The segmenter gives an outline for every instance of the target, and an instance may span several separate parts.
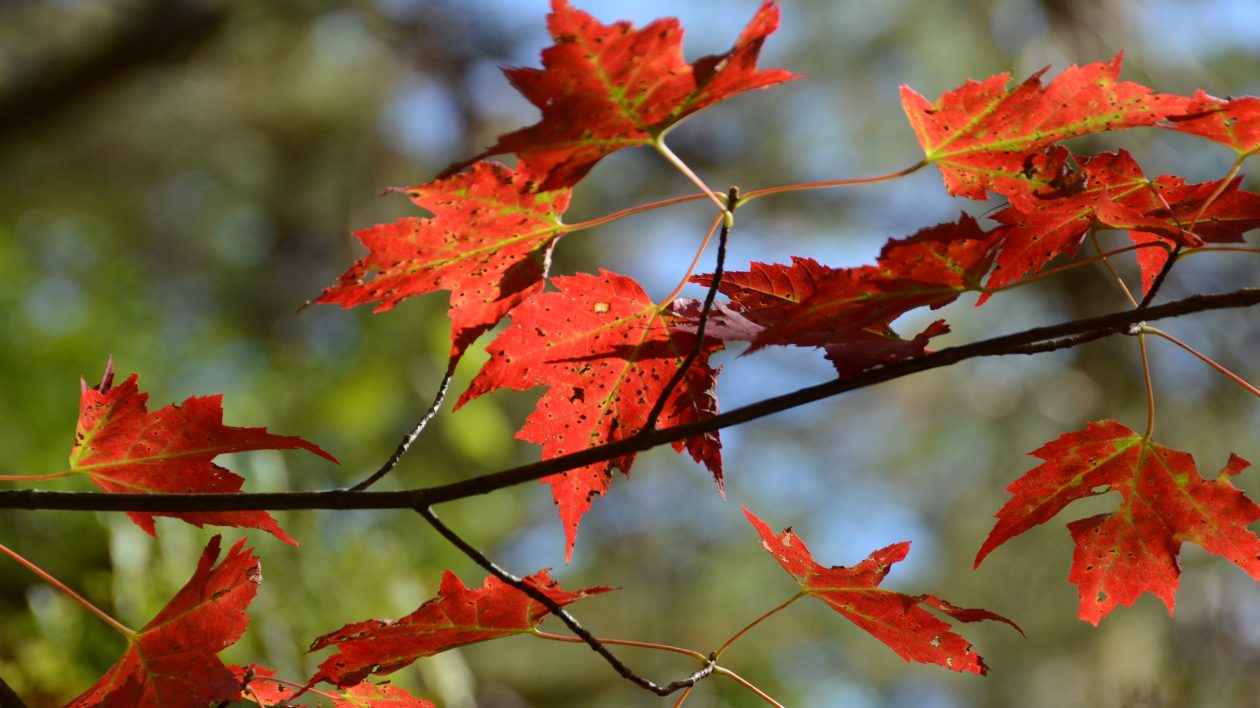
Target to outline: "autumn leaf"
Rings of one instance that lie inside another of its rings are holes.
[[[251,665],[247,667],[235,666],[229,667],[239,683],[244,687],[238,700],[259,705],[265,708],[287,706],[294,700],[308,691],[332,699],[333,708],[435,708],[433,703],[413,696],[402,688],[392,685],[388,682],[372,683],[366,681],[343,688],[334,694],[327,691],[319,691],[286,681],[276,680],[276,671],[263,667]]]
[[[220,537],[215,535],[205,549],[192,578],[155,617],[129,640],[129,648],[98,683],[71,703],[73,707],[102,706],[154,707],[203,705],[239,699],[242,681],[217,657],[218,653],[238,640],[249,623],[245,610],[255,596],[261,577],[259,561],[241,539],[233,546],[218,566],[214,566],[220,552]]]
[[[1199,89],[1193,99],[1185,104],[1181,115],[1169,115],[1165,126],[1173,130],[1198,135],[1230,147],[1242,158],[1260,152],[1260,97],[1249,96],[1227,99],[1218,99]]]
[[[806,258],[793,258],[791,265],[753,263],[749,271],[725,273],[719,288],[739,314],[760,328],[751,339],[754,350],[772,344],[824,347],[842,377],[850,377],[866,369],[923,354],[928,339],[948,331],[943,322],[934,323],[917,336],[907,341],[891,330],[890,323],[907,311],[922,306],[940,308],[956,299],[962,292],[977,289],[993,258],[993,235],[981,229],[975,220],[964,213],[959,220],[928,227],[907,238],[889,240],[874,265],[845,269],[833,269]],[[711,275],[700,275],[691,280],[703,285],[712,284]],[[730,323],[719,320],[716,332],[728,332]]]
[[[263,429],[222,425],[222,395],[191,397],[178,405],[172,405],[150,413],[147,409],[148,394],[139,390],[135,373],[115,388],[111,361],[101,384],[93,388],[82,382],[80,417],[70,459],[72,473],[85,475],[101,490],[112,493],[239,493],[245,479],[211,462],[219,454],[268,449],[304,449],[335,463],[336,459],[314,444],[295,436],[277,436]],[[156,536],[154,521],[155,516],[171,516],[201,528],[205,524],[262,529],[295,546],[296,542],[264,511],[236,512],[127,512],[129,517],[148,534]]]
[[[488,161],[480,161],[468,171],[404,190],[417,205],[433,213],[433,218],[407,218],[359,231],[355,235],[369,251],[315,301],[340,304],[346,308],[375,301],[377,313],[389,310],[405,298],[449,289],[453,360],[525,297],[542,289],[551,247],[566,232],[560,218],[569,205],[570,190],[539,191],[531,175]]]
[[[905,660],[937,664],[960,672],[987,673],[988,668],[966,639],[953,632],[950,624],[937,618],[925,609],[924,604],[960,622],[990,620],[1003,622],[1022,632],[1012,620],[982,609],[961,608],[932,595],[912,596],[878,588],[894,563],[903,560],[909,552],[910,542],[897,543],[874,552],[866,559],[851,568],[842,566],[824,567],[815,561],[803,541],[789,528],[776,535],[769,526],[744,507],[745,515],[761,537],[763,546],[801,586],[803,593],[817,598],[892,649]]]
[[[1026,161],[1042,148],[1065,139],[1102,131],[1152,125],[1183,110],[1186,98],[1156,93],[1134,82],[1119,81],[1122,53],[1109,60],[1082,66],[1070,66],[1044,87],[1040,81],[1048,66],[1013,88],[1008,88],[1008,72],[978,82],[971,80],[932,103],[905,85],[901,89],[903,108],[925,152],[925,161],[940,167],[949,194],[983,200],[990,189],[1007,196],[1027,189]]]
[[[1260,539],[1246,527],[1260,517],[1260,508],[1229,481],[1250,464],[1235,454],[1215,481],[1200,478],[1191,455],[1153,443],[1112,419],[1089,424],[1085,430],[1069,433],[1031,453],[1045,461],[1006,488],[1013,495],[996,515],[997,522],[975,558],[977,567],[992,550],[1034,526],[1046,522],[1071,502],[1111,491],[1119,492],[1123,499],[1117,511],[1069,523],[1076,546],[1069,580],[1079,586],[1080,618],[1095,624],[1118,605],[1131,606],[1144,591],[1159,597],[1172,613],[1180,571],[1178,556],[1182,541],[1191,541],[1211,553],[1225,557],[1260,581]]]
[[[356,685],[370,674],[388,674],[424,657],[467,644],[531,632],[549,612],[547,608],[522,592],[493,576],[487,577],[479,589],[468,589],[451,571],[445,571],[438,596],[424,603],[416,611],[397,621],[371,620],[351,624],[315,639],[310,652],[336,645],[338,651],[324,661],[310,684],[325,681],[340,686]],[[562,590],[545,569],[523,579],[562,606],[612,589],[605,587],[595,587],[574,591]]]
[[[513,85],[543,113],[540,123],[502,136],[476,159],[514,151],[541,177],[541,189],[552,190],[575,185],[600,159],[623,148],[646,145],[685,117],[738,93],[768,87],[798,77],[783,69],[757,71],[757,58],[766,37],[777,29],[780,20],[777,2],[765,1],[729,51],[688,65],[681,54],[682,29],[675,18],[658,20],[638,31],[628,21],[605,25],[587,13],[571,7],[566,0],[553,0],[547,26],[556,44],[542,51],[542,68],[509,68],[504,71]],[[463,162],[448,169],[448,173],[463,166]]]
[[[601,269],[600,276],[582,274],[552,279],[559,291],[534,295],[512,311],[512,323],[487,349],[491,356],[463,395],[456,407],[496,389],[526,390],[540,385],[548,387],[516,438],[540,444],[545,460],[634,436],[640,429],[667,384],[695,346],[695,335],[670,328],[673,313],[659,310],[634,279]],[[542,481],[550,485],[566,531],[569,556],[581,518],[596,497],[607,491],[614,468],[629,476],[634,454],[545,477]],[[708,356],[722,347],[721,342],[706,337],[706,344],[681,384],[671,391],[658,423],[662,427],[679,425],[715,415],[718,407],[713,392],[717,372],[707,364]],[[703,462],[721,486],[722,474],[719,437],[716,432],[673,443],[677,452],[686,449],[697,462]]]
[[[1049,195],[1010,206],[991,217],[1003,225],[996,233],[1000,240],[994,269],[985,286],[993,291],[1041,269],[1059,254],[1073,255],[1093,227],[1126,230],[1139,242],[1157,239],[1170,245],[1200,246],[1207,242],[1241,242],[1243,233],[1260,225],[1260,195],[1239,190],[1240,179],[1188,185],[1183,178],[1167,175],[1148,179],[1127,151],[1121,150],[1081,160],[1080,188],[1055,197]],[[1139,257],[1148,285],[1163,264],[1162,248],[1141,249]],[[984,293],[977,304],[982,304],[992,295]]]

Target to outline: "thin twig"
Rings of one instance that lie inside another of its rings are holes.
[[[363,480],[349,488],[348,491],[357,492],[365,490],[395,468],[414,442],[432,419],[436,416],[445,398],[454,373],[455,366],[453,361],[447,372],[444,376],[432,404],[428,410],[409,433],[405,435],[394,452],[382,467]]]
[[[10,686],[0,676],[0,708],[27,708],[27,706]]]
[[[477,549],[440,521],[430,507],[417,507],[416,511],[448,541],[480,566],[501,580],[527,595],[544,606],[592,649],[607,661],[619,675],[637,685],[660,696],[667,696],[679,690],[692,686],[712,674],[715,666],[711,659],[704,667],[687,677],[661,686],[636,674],[607,649],[603,643],[587,630],[566,610],[540,589],[498,566]]]
[[[424,507],[493,492],[561,472],[639,452],[698,435],[724,429],[855,390],[862,389],[928,370],[946,367],[972,358],[1032,353],[1035,347],[1065,348],[1104,337],[1127,333],[1133,324],[1205,311],[1260,305],[1260,288],[1246,288],[1226,293],[1198,295],[1140,310],[1129,310],[1037,328],[941,350],[871,370],[845,380],[836,379],[763,400],[704,419],[665,428],[553,458],[442,485],[397,491],[353,492],[341,489],[307,492],[188,494],[116,494],[27,490],[0,491],[0,508],[169,512],[210,511],[413,508]]]
[[[647,416],[639,434],[654,430],[672,392],[683,382],[694,362],[698,359],[704,348],[705,328],[720,285],[724,267],[729,234],[732,227],[732,221],[728,219],[723,222],[719,236],[717,259],[713,278],[700,311],[695,334],[696,341],[691,350],[666,385]],[[733,213],[738,201],[738,187],[731,187],[727,195],[728,213]]]

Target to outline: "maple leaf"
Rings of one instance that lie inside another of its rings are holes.
[[[866,369],[923,354],[928,339],[948,331],[943,322],[934,323],[911,340],[905,340],[890,329],[890,323],[906,311],[922,306],[940,308],[956,299],[962,292],[977,289],[993,258],[993,235],[982,230],[973,218],[963,213],[960,220],[926,228],[907,238],[890,240],[882,250],[876,265],[834,270],[809,259],[793,257],[791,265],[752,263],[749,271],[725,273],[719,288],[739,314],[761,330],[735,329],[728,318],[720,318],[715,333],[749,332],[753,345],[750,351],[772,344],[824,347],[842,377],[850,377]],[[691,281],[710,286],[711,275],[693,277]]]
[[[1023,633],[1014,622],[991,611],[958,607],[933,595],[912,596],[878,588],[894,563],[903,560],[909,552],[910,542],[897,543],[874,552],[854,567],[835,566],[827,568],[817,563],[802,540],[789,528],[776,535],[768,525],[744,507],[745,515],[761,537],[763,546],[801,586],[803,592],[817,598],[892,649],[905,660],[936,664],[958,671],[985,674],[988,670],[982,658],[973,651],[969,642],[951,630],[951,625],[927,612],[923,604],[962,622],[989,620],[1004,622]]]
[[[1126,150],[1082,159],[1080,188],[1059,196],[1024,200],[1005,209],[991,217],[1003,225],[997,233],[1000,240],[994,269],[985,286],[992,290],[1008,285],[1026,274],[1037,272],[1060,254],[1073,255],[1093,227],[1130,230],[1136,241],[1159,239],[1169,245],[1200,246],[1205,242],[1241,242],[1243,232],[1260,226],[1260,195],[1239,190],[1240,179],[1187,185],[1182,178],[1170,175],[1148,178]],[[1149,248],[1138,251],[1144,274],[1163,266],[1162,249]],[[983,293],[977,304],[982,305],[993,293]],[[1153,273],[1143,279],[1153,280]]]
[[[1200,478],[1191,455],[1153,443],[1112,419],[1089,424],[1085,430],[1067,433],[1030,454],[1045,460],[1006,488],[1013,495],[996,515],[997,522],[975,558],[977,567],[992,550],[1034,526],[1046,522],[1071,502],[1115,490],[1124,497],[1119,510],[1068,523],[1076,546],[1069,580],[1079,586],[1080,618],[1095,624],[1118,605],[1131,606],[1144,591],[1159,597],[1172,613],[1180,571],[1178,557],[1182,541],[1191,541],[1211,553],[1223,556],[1260,581],[1260,539],[1246,527],[1260,517],[1260,508],[1229,481],[1250,464],[1235,454],[1215,481]]]
[[[1170,115],[1164,127],[1201,136],[1230,147],[1242,158],[1260,152],[1260,97],[1249,96],[1227,99],[1218,99],[1199,89],[1194,97],[1185,104],[1181,115]]]
[[[357,684],[371,674],[388,674],[421,658],[467,644],[531,632],[549,612],[547,608],[522,592],[493,576],[487,577],[479,589],[468,589],[451,571],[445,571],[438,596],[426,602],[411,614],[397,621],[371,620],[350,624],[314,640],[310,652],[336,645],[338,651],[323,662],[309,684],[326,681],[342,687]],[[594,587],[573,591],[562,590],[545,569],[523,579],[561,606],[613,589],[605,587]]]
[[[147,409],[148,394],[138,390],[138,375],[133,374],[118,386],[113,386],[112,360],[100,385],[91,388],[83,380],[80,417],[70,457],[71,472],[86,475],[98,488],[111,493],[239,493],[245,479],[211,462],[216,455],[264,449],[304,449],[335,463],[336,459],[312,443],[295,436],[281,436],[268,433],[265,428],[234,427],[222,425],[222,395],[189,398],[181,404],[168,406],[150,413]],[[128,516],[149,535],[156,536],[154,516],[171,516],[201,528],[204,524],[263,529],[292,546],[297,543],[264,511],[234,512],[127,512]]]
[[[215,535],[208,543],[190,580],[155,617],[129,640],[130,647],[96,684],[69,704],[75,708],[101,705],[157,708],[167,706],[204,705],[238,699],[241,693],[241,680],[218,658],[217,653],[239,640],[249,622],[245,609],[255,596],[261,577],[259,561],[241,539],[233,546],[218,566],[214,566],[220,552],[220,536]]]
[[[671,125],[732,95],[777,84],[798,77],[782,69],[756,71],[756,61],[766,37],[777,29],[780,20],[777,2],[764,2],[729,52],[686,64],[681,51],[682,30],[676,18],[660,19],[638,31],[625,21],[606,26],[587,13],[571,7],[565,0],[553,0],[547,26],[556,44],[542,51],[542,68],[508,68],[504,70],[511,83],[543,113],[540,123],[505,135],[475,159],[514,151],[540,176],[543,190],[574,186],[600,159],[623,148],[649,144]],[[449,167],[447,172],[463,167],[462,163]]]
[[[1122,52],[1108,61],[1069,67],[1043,87],[1040,81],[1048,66],[1013,88],[1008,88],[1009,73],[1003,73],[978,82],[972,80],[932,102],[906,86],[901,87],[902,106],[925,153],[925,161],[940,167],[949,194],[984,200],[989,189],[1007,195],[1027,190],[1026,161],[1030,155],[1053,143],[1072,137],[1103,131],[1150,125],[1183,111],[1186,98],[1153,92],[1150,88],[1131,82],[1119,81]]]
[[[549,387],[515,437],[541,445],[544,460],[634,436],[647,421],[647,415],[696,343],[694,334],[670,328],[673,312],[660,310],[634,279],[601,269],[599,276],[584,274],[552,279],[559,291],[534,295],[512,311],[512,323],[487,349],[491,356],[457,403],[457,408],[489,391],[505,388],[524,390],[539,386]],[[595,498],[608,489],[614,467],[628,477],[635,457],[631,454],[542,478],[550,486],[566,530],[568,558],[571,554],[580,520]],[[718,340],[706,337],[704,348],[680,385],[671,391],[658,423],[663,427],[684,424],[717,414],[714,392],[716,371],[707,364],[708,356],[723,346]],[[672,444],[677,451],[687,450],[696,461],[704,463],[721,487],[722,473],[719,436],[716,431]]]
[[[416,204],[434,214],[433,218],[405,218],[354,233],[369,252],[318,297],[316,303],[340,304],[346,308],[375,301],[377,313],[389,310],[405,298],[441,290],[449,290],[452,325],[452,359],[456,358],[479,336],[496,324],[508,311],[530,294],[541,291],[552,245],[567,231],[560,218],[569,205],[571,190],[539,191],[531,175],[490,161],[480,161],[468,171],[404,190]]]
[[[413,696],[402,688],[383,682],[376,684],[364,681],[345,688],[336,695],[321,691],[315,692],[332,699],[333,708],[435,708],[433,703]],[[238,700],[253,702],[265,708],[291,705],[291,701],[308,691],[309,687],[301,690],[288,682],[274,681],[276,671],[255,665],[244,667],[234,665],[229,668],[241,685],[245,686]]]

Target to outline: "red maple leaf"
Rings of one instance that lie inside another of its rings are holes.
[[[245,479],[211,462],[216,455],[264,449],[305,449],[335,463],[336,459],[314,444],[295,436],[277,436],[263,429],[222,425],[222,395],[191,397],[179,405],[172,405],[150,413],[147,409],[148,393],[139,392],[135,373],[115,388],[111,362],[97,388],[82,382],[81,413],[70,458],[71,472],[86,475],[101,490],[112,493],[239,493]],[[201,528],[204,524],[262,529],[291,544],[297,543],[264,511],[236,512],[127,512],[129,517],[148,534],[156,536],[154,521],[155,516],[171,516]]]
[[[326,681],[342,687],[357,684],[371,674],[388,674],[421,658],[467,644],[531,632],[549,612],[547,608],[515,588],[492,576],[487,577],[479,589],[468,589],[451,571],[445,571],[438,597],[429,600],[412,613],[397,621],[371,620],[350,624],[316,639],[309,650],[314,651],[336,645],[338,651],[323,662],[309,684]],[[545,569],[523,579],[562,606],[613,589],[605,587],[595,587],[574,591],[562,590]]]
[[[1237,242],[1244,232],[1260,225],[1260,195],[1239,190],[1237,177],[1229,183],[1186,184],[1182,178],[1169,175],[1148,179],[1127,151],[1121,150],[1081,160],[1079,188],[1060,195],[1021,200],[992,217],[1004,226],[998,230],[999,245],[995,267],[985,286],[992,290],[1010,284],[1026,274],[1038,272],[1059,254],[1074,254],[1092,227],[1129,230],[1149,236],[1135,236],[1136,240],[1157,238],[1170,245],[1198,246],[1206,242]],[[1145,272],[1152,279],[1164,262],[1162,249],[1150,248],[1139,251]],[[993,293],[985,293],[976,304],[983,304]]]
[[[1178,556],[1182,541],[1191,541],[1215,555],[1223,556],[1260,581],[1260,539],[1246,527],[1260,517],[1260,508],[1232,484],[1230,480],[1250,464],[1234,454],[1221,474],[1211,482],[1200,478],[1191,455],[1153,443],[1113,420],[1090,423],[1085,430],[1066,434],[1030,454],[1045,460],[1006,488],[1013,495],[996,515],[997,522],[975,558],[977,567],[994,548],[1051,518],[1073,501],[1116,490],[1124,498],[1117,511],[1068,523],[1076,546],[1069,580],[1079,586],[1080,618],[1096,624],[1116,606],[1131,606],[1143,592],[1150,592],[1165,602],[1171,614],[1180,573]]]
[[[794,258],[791,265],[753,263],[749,271],[725,273],[719,288],[743,317],[762,328],[751,339],[754,349],[773,344],[824,347],[841,375],[849,377],[865,369],[922,354],[928,339],[946,331],[943,322],[934,323],[910,341],[892,332],[888,324],[907,311],[922,306],[940,308],[956,299],[962,292],[977,289],[992,260],[993,236],[981,229],[973,218],[965,214],[957,221],[926,228],[907,238],[890,240],[881,252],[876,265],[834,270],[810,259]],[[711,275],[699,275],[691,280],[704,285],[712,284]],[[727,323],[719,321],[718,332],[728,331]]]
[[[404,190],[416,204],[435,214],[432,218],[405,218],[355,233],[369,252],[318,297],[317,303],[337,303],[346,308],[375,301],[377,313],[389,310],[407,297],[449,289],[454,359],[529,294],[541,291],[551,248],[566,229],[559,219],[569,204],[571,190],[539,191],[531,176],[491,161],[480,161],[468,171]]]
[[[1109,60],[1082,66],[1070,66],[1043,88],[1040,80],[1048,66],[1014,88],[1008,88],[1008,72],[978,82],[970,80],[932,103],[905,85],[901,90],[903,108],[925,152],[925,161],[940,167],[949,194],[977,199],[985,198],[989,189],[1008,196],[1028,189],[1027,161],[1034,153],[1059,140],[1102,131],[1152,125],[1169,116],[1182,112],[1186,98],[1156,93],[1137,83],[1119,81],[1122,53]]]
[[[1172,206],[1155,211],[1163,218],[1181,223],[1201,241],[1211,243],[1235,243],[1244,241],[1244,232],[1260,227],[1260,194],[1238,189],[1242,177],[1236,177],[1228,183],[1218,181],[1186,186],[1178,177],[1161,177],[1155,181],[1163,202]],[[1162,233],[1133,229],[1128,232],[1130,239],[1137,244],[1156,242],[1163,244],[1165,248],[1150,247],[1137,250],[1137,261],[1140,267],[1144,293],[1148,292],[1167,261],[1172,248],[1180,243],[1184,249],[1188,244],[1183,240],[1179,241]]]
[[[491,357],[462,396],[456,408],[490,391],[505,388],[524,390],[539,386],[549,387],[515,437],[542,445],[542,459],[549,459],[636,435],[667,384],[695,346],[695,335],[670,328],[673,312],[660,310],[633,279],[601,269],[600,276],[584,274],[552,279],[559,291],[532,296],[512,312],[512,324],[487,348]],[[595,498],[607,491],[614,467],[628,476],[634,459],[633,454],[546,477],[565,527],[570,556],[580,520]],[[662,426],[680,425],[717,414],[717,404],[713,392],[717,372],[706,363],[709,355],[723,346],[718,340],[706,338],[705,346],[680,385],[671,392],[658,422]],[[716,432],[673,443],[677,451],[688,450],[696,461],[704,463],[721,486],[722,474],[719,437]]]
[[[435,708],[434,704],[426,700],[416,698],[402,688],[392,685],[388,682],[372,683],[365,681],[342,689],[336,695],[323,691],[312,691],[319,695],[331,698],[334,708]],[[252,664],[248,667],[234,666],[229,667],[243,688],[238,700],[252,702],[265,708],[293,705],[289,702],[311,689],[275,679],[276,671]]]
[[[217,654],[240,638],[249,622],[245,610],[256,594],[262,576],[258,560],[240,539],[217,567],[213,567],[220,553],[220,537],[215,535],[206,547],[191,579],[154,618],[130,639],[130,647],[97,684],[69,704],[77,708],[96,705],[158,708],[168,706],[204,705],[239,699],[242,687],[239,677],[218,658]]]
[[[509,68],[504,71],[513,85],[543,112],[540,123],[499,137],[499,141],[476,158],[515,151],[541,178],[543,190],[574,186],[600,159],[622,148],[646,145],[683,118],[738,93],[771,86],[797,77],[784,69],[757,71],[756,62],[765,38],[779,27],[778,3],[765,1],[729,52],[686,64],[681,51],[682,30],[676,18],[661,19],[638,31],[628,21],[605,25],[587,13],[571,7],[565,0],[553,0],[547,26],[556,43],[542,51],[542,68]],[[459,169],[464,162],[447,170]]]
[[[1179,131],[1198,135],[1231,147],[1241,158],[1260,152],[1260,97],[1249,96],[1227,99],[1219,99],[1199,90],[1193,99],[1188,101],[1184,107],[1181,115],[1169,115],[1166,127]]]
[[[961,608],[932,595],[912,596],[878,588],[893,564],[904,559],[909,552],[910,542],[897,543],[874,552],[854,567],[834,566],[827,568],[817,563],[802,540],[789,528],[776,535],[769,525],[744,508],[745,515],[761,537],[763,546],[801,586],[803,592],[817,598],[891,648],[906,661],[937,664],[960,672],[987,673],[987,667],[980,656],[974,653],[969,642],[951,630],[950,624],[937,618],[925,609],[925,605],[962,622],[989,620],[1004,622],[1023,633],[1012,620],[982,609]]]

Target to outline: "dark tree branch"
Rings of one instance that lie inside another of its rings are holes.
[[[647,416],[644,424],[638,435],[643,435],[655,428],[671,394],[685,379],[691,367],[704,349],[705,328],[718,291],[723,273],[727,244],[731,228],[729,218],[723,222],[720,232],[717,257],[714,275],[699,314],[695,335],[696,339],[694,346],[665,387]],[[727,196],[727,204],[728,214],[733,214],[738,202],[739,195],[737,187],[731,187]]]
[[[428,424],[436,415],[444,402],[449,386],[454,374],[455,362],[452,362],[442,380],[437,393],[429,409],[408,434],[404,436],[395,451],[382,467],[360,482],[347,489],[352,492],[359,492],[365,490],[394,469],[411,446]]]
[[[127,74],[151,64],[182,60],[216,33],[227,16],[223,2],[208,0],[155,0],[143,8],[106,38],[87,51],[68,56],[54,57],[34,68],[0,94],[0,141],[11,140],[24,130],[43,125],[77,103],[99,92]]]
[[[662,686],[640,676],[623,663],[597,638],[582,626],[570,613],[541,590],[502,568],[440,521],[430,507],[414,509],[448,541],[485,570],[543,605],[591,648],[608,662],[619,675],[637,685],[660,696],[666,696],[684,688],[692,686],[712,674],[716,665],[712,659],[692,675]]]
[[[25,703],[21,699],[4,680],[0,676],[0,708],[27,708]]]
[[[762,401],[695,422],[662,429],[562,456],[435,487],[385,492],[330,491],[222,494],[117,494],[24,490],[0,491],[0,508],[169,512],[206,511],[417,508],[480,495],[572,469],[642,451],[697,435],[741,424],[833,396],[978,357],[1028,354],[1070,347],[1114,334],[1127,334],[1132,324],[1206,311],[1260,305],[1260,288],[1248,288],[1226,293],[1199,295],[1145,309],[1130,310],[1034,329],[946,349],[865,372],[848,380],[834,380]]]

